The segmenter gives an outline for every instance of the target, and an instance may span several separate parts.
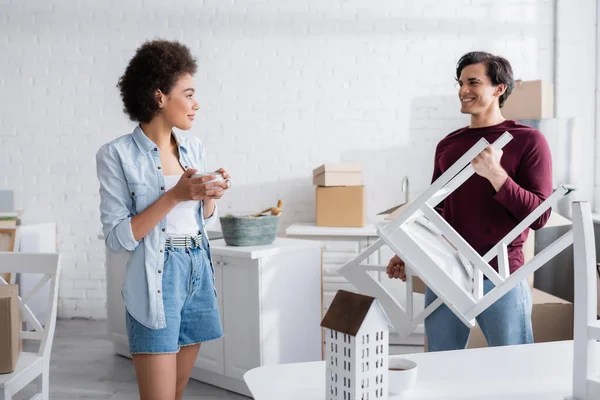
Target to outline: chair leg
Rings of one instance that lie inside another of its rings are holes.
[[[10,400],[12,399],[12,395],[8,392],[8,389],[2,388],[0,388],[0,400]]]
[[[49,391],[49,369],[47,365],[44,368],[41,378],[42,383],[41,388],[42,400],[50,400]]]

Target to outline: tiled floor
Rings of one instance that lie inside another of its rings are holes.
[[[51,361],[51,400],[135,400],[139,399],[133,366],[131,360],[114,354],[111,343],[106,339],[106,321],[68,320],[58,320]],[[201,400],[248,399],[248,398],[219,388],[191,380],[183,398]],[[421,352],[424,348],[412,346],[391,346],[390,353],[395,354]],[[15,400],[30,399],[34,388],[27,387],[16,396]]]

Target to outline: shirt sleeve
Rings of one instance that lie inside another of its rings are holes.
[[[135,240],[131,225],[131,221],[132,215],[130,211],[134,205],[128,189],[127,183],[119,157],[114,147],[105,144],[98,152],[96,156],[97,175],[100,185],[100,208],[102,227],[106,245],[109,249],[115,252],[133,251],[138,245],[140,241]]]
[[[521,162],[514,178],[509,177],[493,197],[501,204],[519,221],[523,220],[552,194],[552,162],[550,149],[546,139],[539,131],[533,131],[531,143],[524,151]],[[529,227],[535,230],[542,228],[550,217],[551,209],[549,209]]]

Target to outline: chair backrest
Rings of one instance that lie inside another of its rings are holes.
[[[21,338],[40,341],[38,355],[49,358],[53,340],[56,321],[58,301],[58,284],[60,276],[60,255],[56,253],[24,253],[0,252],[0,273],[11,273],[15,274],[28,273],[41,274],[41,279],[29,292],[20,294],[19,301],[23,322],[28,322],[33,327],[33,331],[21,331]],[[43,288],[46,284],[50,284],[49,296],[47,304],[48,309],[45,315],[44,321],[40,322],[29,307],[28,303],[35,294]],[[0,284],[8,284],[5,280],[0,277]]]

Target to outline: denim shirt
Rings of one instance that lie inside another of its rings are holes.
[[[100,185],[100,210],[106,246],[113,252],[130,252],[130,256],[127,264],[122,293],[127,311],[138,321],[152,330],[166,327],[163,302],[162,283],[162,272],[166,234],[166,217],[140,241],[136,241],[133,235],[131,224],[132,217],[140,213],[165,193],[165,183],[160,161],[160,150],[144,133],[139,124],[131,134],[122,136],[102,146],[96,156],[98,178]],[[174,133],[179,149],[179,162],[184,169],[193,168],[203,172],[207,170],[204,147],[199,139],[193,136]],[[203,202],[198,208],[197,220],[203,237],[203,245],[207,252],[214,278],[214,270],[206,228],[216,221],[217,215],[216,205],[212,216],[204,220],[203,215]]]

